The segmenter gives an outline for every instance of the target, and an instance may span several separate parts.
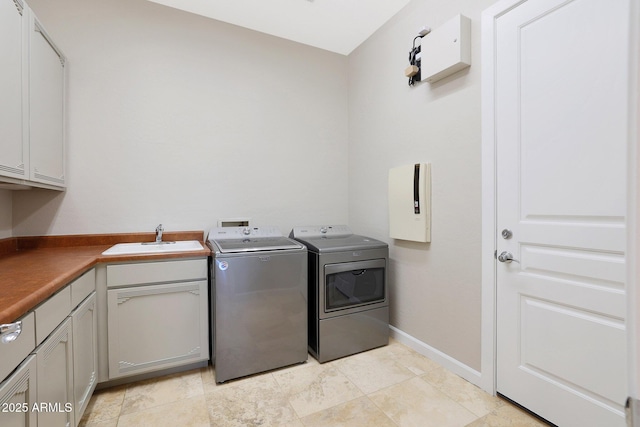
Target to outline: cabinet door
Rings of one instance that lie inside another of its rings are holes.
[[[65,163],[63,118],[64,106],[64,58],[61,52],[54,44],[37,19],[33,15],[30,32],[29,90],[30,156],[31,180],[38,182],[59,186],[64,186]]]
[[[28,153],[23,118],[23,109],[26,104],[23,100],[24,88],[23,79],[26,75],[25,34],[26,20],[24,6],[22,0],[0,0],[0,56],[2,60],[0,68],[0,136],[0,175],[24,179],[28,176]]]
[[[128,288],[108,290],[108,312],[109,378],[112,379],[177,366],[208,359],[208,313],[207,280],[158,285],[150,285]]]
[[[74,427],[73,396],[73,366],[71,320],[68,318],[35,350],[37,370],[37,398],[40,409],[37,413],[39,426],[61,426]]]
[[[36,420],[37,412],[32,410],[35,403],[36,405],[36,367],[35,356],[30,355],[22,364],[19,368],[0,385],[0,425],[4,427],[19,427],[36,426]]]
[[[96,295],[94,291],[71,315],[73,335],[73,351],[74,405],[76,424],[78,424],[93,392],[97,383],[97,324]]]

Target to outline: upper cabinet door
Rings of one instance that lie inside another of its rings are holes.
[[[25,6],[22,0],[0,0],[0,128],[0,175],[23,179],[28,178],[28,148],[26,131],[23,120],[26,104],[23,80],[26,76],[26,34],[25,28],[27,23]]]
[[[61,51],[57,48],[36,17],[32,15],[30,32],[29,89],[29,100],[30,164],[32,181],[63,187],[65,186],[64,112],[64,65],[65,59]]]

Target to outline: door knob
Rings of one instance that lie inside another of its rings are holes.
[[[520,263],[520,261],[516,259],[514,259],[512,254],[510,252],[504,251],[496,258],[501,262],[505,262],[509,263],[513,262]]]

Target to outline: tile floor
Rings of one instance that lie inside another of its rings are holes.
[[[163,426],[286,426],[405,427],[533,427],[546,425],[505,401],[491,396],[430,360],[392,339],[388,346],[320,365],[310,355],[308,363],[217,385],[211,367],[199,369],[99,391],[94,394],[82,419],[80,426],[120,427]]]

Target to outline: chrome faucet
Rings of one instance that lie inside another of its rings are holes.
[[[156,238],[155,242],[157,243],[161,243],[162,241],[163,232],[164,230],[162,224],[159,224],[156,229],[155,231],[156,233]]]

